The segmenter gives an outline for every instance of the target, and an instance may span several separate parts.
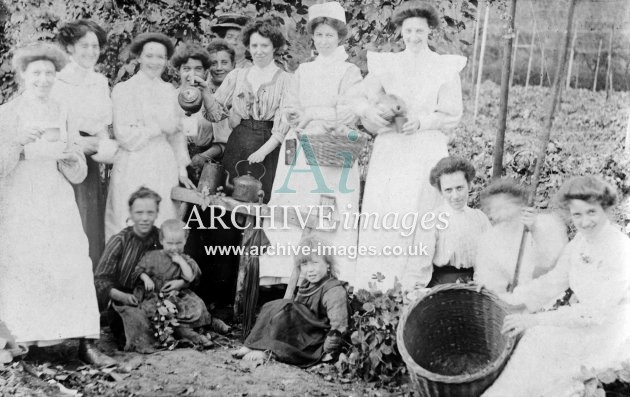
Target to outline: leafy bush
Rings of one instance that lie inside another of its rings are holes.
[[[384,293],[376,290],[368,291],[362,289],[352,296],[351,301],[352,313],[352,326],[349,346],[340,355],[336,365],[338,372],[340,376],[358,379],[369,382],[376,382],[377,386],[394,386],[399,384],[402,378],[406,373],[406,367],[396,346],[396,331],[403,309],[403,295],[400,283],[396,283],[395,287]]]

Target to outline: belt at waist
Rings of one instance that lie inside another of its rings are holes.
[[[273,120],[260,120],[249,119],[245,119],[241,120],[240,125],[244,127],[256,130],[269,130],[274,127],[273,126]]]
[[[80,136],[85,137],[92,137],[95,136],[88,133],[83,131],[79,131]]]

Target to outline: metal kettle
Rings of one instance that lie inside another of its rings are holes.
[[[189,86],[180,90],[178,97],[178,102],[180,106],[185,112],[187,116],[198,112],[201,108],[203,103],[203,99],[202,94],[200,89],[195,86]]]
[[[247,202],[255,202],[262,203],[263,198],[265,193],[262,189],[262,184],[261,179],[265,174],[266,170],[263,164],[260,164],[264,170],[258,179],[252,176],[250,171],[248,170],[246,175],[241,175],[238,168],[239,164],[248,160],[242,160],[236,163],[235,168],[238,176],[234,178],[232,182],[229,181],[230,177],[229,171],[226,170],[227,176],[225,185],[228,190],[231,191],[231,197],[238,201]]]

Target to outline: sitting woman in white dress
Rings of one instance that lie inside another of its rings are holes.
[[[527,313],[507,315],[504,321],[503,332],[509,335],[524,334],[503,372],[484,396],[554,396],[577,395],[584,390],[583,381],[578,380],[582,366],[596,371],[621,369],[621,361],[630,359],[630,305],[628,300],[630,293],[630,239],[608,221],[608,213],[617,200],[614,188],[596,176],[583,176],[574,178],[565,183],[558,193],[558,202],[568,211],[577,231],[575,238],[566,246],[555,268],[543,277],[516,288],[512,294],[505,293],[500,296],[510,305],[526,305]],[[551,311],[541,311],[550,301],[568,288],[572,290],[577,303]]]
[[[537,214],[533,208],[527,207],[527,191],[513,180],[506,178],[490,183],[481,194],[481,206],[489,218],[493,226],[479,237],[474,278],[476,282],[497,293],[505,292],[513,280],[519,248],[523,234],[523,228],[527,227],[528,231],[517,284],[523,284],[548,272],[555,264],[567,241],[566,226],[559,216],[553,212]]]
[[[471,184],[475,176],[475,169],[471,163],[461,158],[449,156],[441,159],[431,171],[430,176],[430,182],[440,193],[445,202],[433,210],[434,215],[445,221],[437,224],[433,229],[433,239],[428,246],[429,254],[425,258],[427,262],[425,266],[414,266],[414,274],[407,272],[404,278],[406,284],[413,282],[420,282],[420,286],[432,287],[443,283],[466,282],[472,280],[479,236],[491,227],[487,217],[481,210],[470,208],[468,202]]]

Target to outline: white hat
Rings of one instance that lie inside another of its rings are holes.
[[[315,4],[309,7],[308,12],[309,21],[319,17],[326,17],[338,20],[346,24],[345,11],[341,5],[337,2],[328,2],[321,4]]]

